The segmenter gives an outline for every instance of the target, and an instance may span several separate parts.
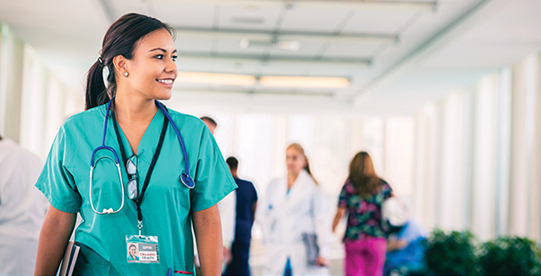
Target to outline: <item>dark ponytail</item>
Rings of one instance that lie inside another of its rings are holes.
[[[116,89],[115,70],[113,62],[114,57],[121,55],[127,59],[131,59],[137,42],[146,35],[156,30],[165,29],[173,36],[174,30],[168,25],[154,18],[139,14],[131,13],[123,16],[113,23],[109,28],[104,37],[102,45],[101,54],[97,61],[93,64],[88,73],[85,97],[85,110],[107,103],[111,97],[116,94]],[[107,87],[104,82],[103,73],[104,68],[108,68],[107,82]]]
[[[98,106],[102,104],[104,99],[107,95],[106,87],[103,78],[103,67],[100,62],[101,61],[96,61],[92,66],[88,72],[87,81],[85,105],[85,110]]]

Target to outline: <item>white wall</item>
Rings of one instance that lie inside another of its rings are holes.
[[[82,111],[84,107],[82,98],[82,94],[67,86],[62,82],[43,65],[35,51],[29,46],[21,42],[7,25],[1,26],[0,55],[0,134],[15,141],[36,154],[44,160],[55,136],[61,124],[67,116]]]

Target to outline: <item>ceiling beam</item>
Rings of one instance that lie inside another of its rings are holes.
[[[398,0],[389,0],[385,1],[373,0],[231,0],[227,1],[221,0],[199,0],[199,3],[208,3],[223,6],[230,6],[247,5],[259,7],[286,7],[287,9],[302,8],[332,8],[346,8],[356,10],[392,10],[419,12],[433,12],[437,10],[438,0],[427,1],[413,0],[406,0],[402,1]],[[194,0],[153,0],[150,2],[163,4],[170,3],[192,3]]]
[[[442,29],[408,54],[365,86],[359,90],[353,98],[354,106],[358,107],[362,105],[363,101],[369,96],[393,85],[398,80],[406,74],[414,70],[425,60],[469,29],[479,22],[492,14],[497,10],[501,9],[502,5],[506,4],[507,0],[481,0],[475,4],[460,16]]]
[[[438,1],[423,1],[407,0],[403,1],[393,0],[384,1],[372,0],[265,0],[268,1],[280,1],[285,3],[285,6],[290,8],[297,7],[330,7],[343,6],[347,5],[362,9],[408,10],[413,11],[436,11]]]
[[[312,56],[284,56],[272,55],[268,56],[264,55],[242,54],[214,54],[195,52],[178,52],[179,59],[188,59],[193,60],[195,59],[213,62],[218,61],[234,62],[239,61],[251,61],[265,63],[283,62],[287,63],[314,64],[326,64],[347,65],[351,66],[352,65],[367,66],[371,64],[371,59],[367,58],[326,58],[316,58]]]
[[[178,37],[206,37],[217,38],[256,39],[273,41],[282,40],[314,41],[323,42],[327,41],[338,42],[354,42],[379,43],[398,43],[399,39],[399,36],[394,34],[380,34],[358,33],[317,32],[293,31],[252,30],[232,29],[218,29],[193,27],[175,26],[175,28]]]

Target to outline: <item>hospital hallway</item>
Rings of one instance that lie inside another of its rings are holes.
[[[103,37],[110,25],[123,15],[132,12],[154,17],[172,26],[177,58],[178,77],[174,80],[171,99],[163,101],[167,108],[197,117],[208,116],[217,122],[213,136],[224,159],[234,155],[238,160],[238,177],[253,182],[259,201],[267,196],[269,182],[287,175],[286,150],[293,142],[302,145],[311,173],[327,205],[329,232],[354,155],[363,150],[370,154],[376,174],[387,182],[413,218],[430,233],[469,231],[475,238],[474,247],[502,237],[521,237],[541,245],[541,18],[541,0],[163,0],[18,0],[0,2],[0,136],[9,139],[37,156],[43,166],[59,130],[67,118],[85,110],[85,91],[88,70],[99,60]],[[346,218],[341,218],[335,233],[328,234],[332,246],[328,262],[331,275],[344,275]],[[264,226],[255,218],[249,262],[253,275],[263,275],[269,260],[265,257]],[[0,240],[10,237],[2,228],[3,188],[0,184]],[[85,168],[92,152],[84,156]],[[257,206],[272,209],[273,205]]]

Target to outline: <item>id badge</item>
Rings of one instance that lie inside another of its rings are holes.
[[[159,263],[158,238],[157,236],[131,235],[126,235],[127,253],[127,263]]]

